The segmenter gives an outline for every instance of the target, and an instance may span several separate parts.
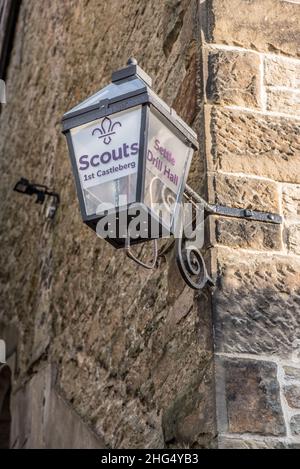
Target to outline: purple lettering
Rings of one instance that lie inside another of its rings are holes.
[[[151,150],[148,150],[147,156],[147,160],[149,161],[153,161],[153,152],[152,154]]]
[[[103,152],[105,153],[101,154],[100,159],[102,164],[107,164],[111,159],[111,154],[108,152]]]
[[[157,138],[155,141],[155,145],[154,146],[155,150],[159,151],[160,149],[160,142]]]
[[[165,166],[164,175],[168,177],[169,179],[170,177],[170,168],[169,168]]]
[[[84,155],[79,158],[79,162],[81,165],[79,168],[79,170],[86,170],[89,166],[89,162],[85,160],[88,158],[88,155]]]
[[[113,160],[123,159],[122,158],[122,150],[121,146],[118,150],[118,157],[116,154],[116,150],[113,149],[112,152],[112,156]]]
[[[154,145],[155,150],[164,158],[171,164],[174,166],[176,163],[176,161],[171,152],[162,146],[161,145],[159,140],[157,139],[156,138]]]
[[[128,146],[125,142],[123,145],[123,153],[124,157],[127,157],[131,155],[128,153],[129,145]]]
[[[131,145],[131,155],[135,155],[137,154],[139,150],[138,143],[135,143]]]
[[[93,162],[97,159],[99,159],[99,155],[93,155],[95,156],[91,157],[90,162],[91,166],[95,167],[98,166],[99,166],[100,162],[98,161],[97,163]]]
[[[106,165],[110,163],[112,159],[115,161],[138,154],[139,150],[139,143],[134,143],[130,145],[125,143],[117,149],[112,149],[111,151],[107,151],[101,154],[102,155],[97,154],[90,157],[89,155],[82,155],[79,159],[79,170],[82,171],[87,170],[90,166],[95,167],[101,164]],[[152,156],[153,157],[152,153],[150,152]]]

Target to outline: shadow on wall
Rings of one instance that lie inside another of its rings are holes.
[[[10,435],[11,421],[10,404],[11,382],[11,373],[10,368],[6,365],[2,365],[0,368],[0,449],[8,449],[10,445]]]

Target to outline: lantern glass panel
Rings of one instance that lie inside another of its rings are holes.
[[[164,225],[170,230],[174,229],[174,221],[178,207],[189,169],[193,153],[193,149],[185,143],[151,110],[149,118],[148,143],[145,182],[145,194],[144,198],[145,204],[149,206],[154,214],[161,217]]]
[[[141,116],[141,105],[115,114],[101,118],[75,128],[71,129],[71,135],[77,169],[87,216],[102,214],[105,210],[126,205],[136,200],[136,193],[140,138]]]
[[[136,92],[140,90],[145,88],[145,83],[141,80],[133,77],[125,81],[121,81],[109,84],[105,87],[82,102],[78,105],[73,108],[64,115],[70,114],[74,112],[82,110],[88,107],[96,104],[103,100],[108,99],[114,99],[122,96],[132,92]]]

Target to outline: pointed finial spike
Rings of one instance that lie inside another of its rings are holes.
[[[146,85],[151,88],[152,82],[151,78],[140,68],[137,61],[134,57],[130,57],[127,62],[127,66],[124,68],[116,71],[112,73],[112,81],[113,83],[122,80],[127,79],[125,78],[132,79],[133,76],[134,77],[138,78],[145,82]]]
[[[138,62],[137,61],[134,57],[130,57],[127,62],[127,65],[137,65]]]

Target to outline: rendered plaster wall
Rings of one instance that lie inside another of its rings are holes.
[[[172,252],[168,254],[158,270],[151,272],[144,270],[95,236],[81,221],[65,139],[61,133],[61,117],[65,111],[109,82],[112,71],[125,66],[129,56],[135,56],[154,81],[153,87],[198,133],[200,128],[199,106],[202,88],[199,83],[200,55],[196,1],[97,0],[24,0],[21,6],[7,77],[7,105],[2,108],[0,119],[1,211],[0,233],[1,245],[1,321],[4,326],[14,324],[18,331],[17,361],[14,376],[12,407],[13,447],[55,445],[45,437],[40,425],[48,425],[49,392],[42,371],[48,362],[56,366],[55,390],[99,439],[99,446],[118,447],[208,447],[215,437],[211,328],[209,322],[209,295],[204,293],[201,302],[180,278]],[[32,200],[11,191],[16,181],[21,176],[46,184],[60,193],[61,204],[54,222],[45,219],[46,207],[35,206]],[[189,182],[200,192],[203,186],[203,156],[195,155]],[[70,425],[61,434],[66,436],[60,446],[75,445],[69,434]],[[58,422],[67,420],[63,412]]]

